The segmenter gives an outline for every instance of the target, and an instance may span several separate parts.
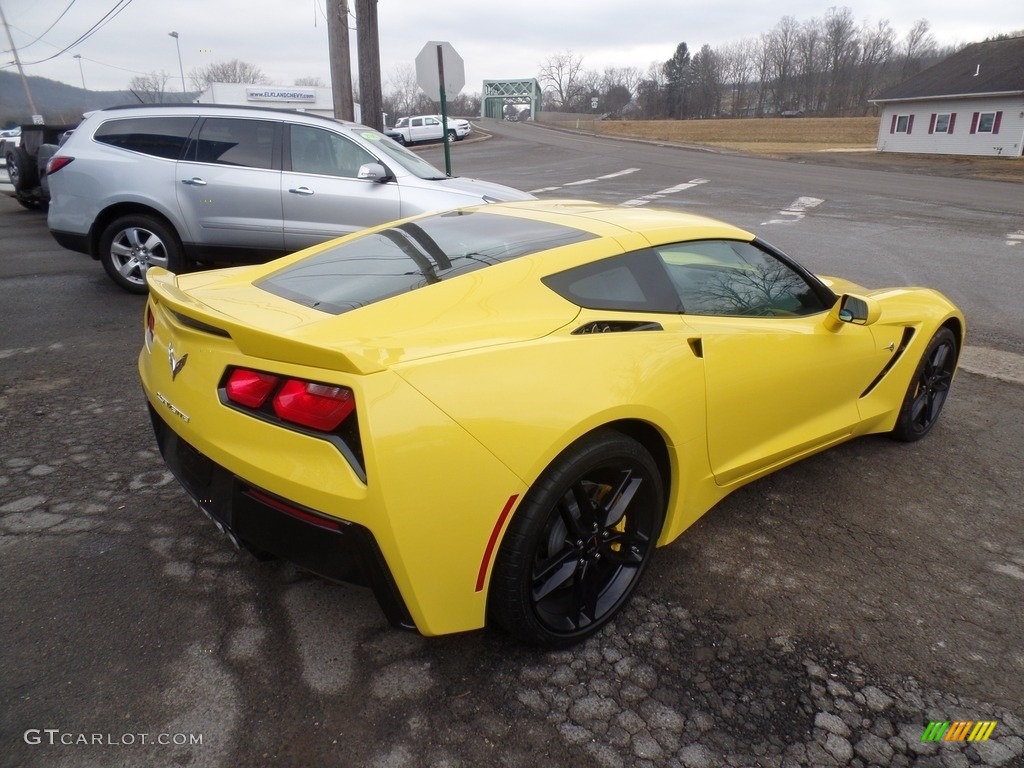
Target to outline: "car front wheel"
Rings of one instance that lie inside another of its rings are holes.
[[[447,134],[447,140],[449,143],[453,143],[458,140],[457,132],[454,130],[449,130]]]
[[[600,430],[573,444],[557,458],[525,496],[504,537],[495,562],[489,596],[489,614],[503,628],[526,642],[553,648],[571,645],[596,633],[610,621],[628,601],[649,563],[664,517],[664,496],[658,468],[648,451],[633,439],[612,430]]]
[[[931,339],[920,361],[906,393],[894,428],[890,435],[895,439],[905,442],[913,442],[923,437],[931,430],[938,419],[948,394],[958,358],[957,340],[949,328],[941,328]]]
[[[146,274],[150,266],[158,266],[173,272],[181,272],[185,265],[182,249],[172,228],[157,218],[142,214],[131,214],[116,219],[104,231],[99,241],[100,258],[106,271],[116,284],[129,292],[143,294],[147,292]]]

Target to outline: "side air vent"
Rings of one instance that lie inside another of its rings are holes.
[[[582,326],[573,331],[573,335],[612,333],[639,331],[662,331],[663,327],[660,323],[654,322],[626,321],[593,321]]]
[[[873,390],[900,359],[909,344],[915,333],[914,329],[910,327],[904,327],[902,337],[899,346],[894,352],[890,359],[875,378],[864,391],[860,394],[861,399],[873,391]]]

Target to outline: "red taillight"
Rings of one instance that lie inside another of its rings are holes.
[[[250,408],[260,408],[265,402],[279,381],[278,377],[272,375],[244,369],[235,369],[229,377],[225,387],[228,399],[237,404]]]
[[[352,391],[347,388],[320,384],[293,379],[286,382],[273,400],[274,412],[282,419],[314,429],[329,432],[335,430],[354,409],[355,405]]]
[[[74,158],[67,156],[53,156],[48,163],[46,171],[49,176],[71,163]]]

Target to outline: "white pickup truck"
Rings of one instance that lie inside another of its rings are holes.
[[[423,141],[437,141],[445,138],[441,115],[426,115],[424,116],[404,117],[397,120],[394,126],[385,130],[385,134],[402,144],[408,145]],[[461,140],[471,132],[471,125],[469,121],[462,119],[449,118],[447,122],[447,141],[454,141]]]

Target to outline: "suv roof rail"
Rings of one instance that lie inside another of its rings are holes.
[[[142,104],[129,103],[111,106],[96,111],[106,112],[124,110],[141,109],[200,108],[204,110],[237,110],[280,113],[295,116],[301,116],[349,125],[360,125],[355,122],[328,117],[301,110],[278,107],[267,107],[255,105],[235,105],[189,102],[162,102],[164,103]]]

